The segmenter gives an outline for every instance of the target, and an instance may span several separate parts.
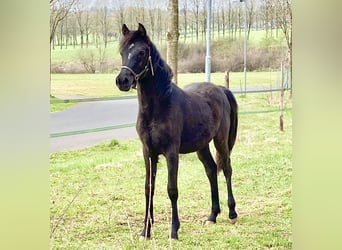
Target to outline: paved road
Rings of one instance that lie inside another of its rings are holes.
[[[50,134],[60,134],[64,132],[86,130],[114,126],[119,125],[132,124],[136,122],[138,107],[137,99],[126,99],[122,100],[101,101],[93,102],[88,102],[80,103],[64,111],[58,112],[50,113]],[[137,138],[135,127],[129,127],[127,128],[115,129],[104,131],[71,135],[65,136],[61,136],[50,138],[50,151],[51,153],[55,152],[80,149],[102,142],[107,142],[114,138],[120,140]]]
[[[137,99],[123,99],[121,100],[111,100],[91,102],[83,102],[75,106],[64,111],[52,113],[50,115],[50,134],[55,134],[72,131],[89,130],[106,127],[112,127],[118,125],[132,124],[136,122],[136,120],[138,109],[138,103]],[[134,126],[116,129],[109,129],[105,131],[62,136],[50,138],[50,151],[55,152],[80,149],[94,145],[101,142],[107,142],[114,138],[121,140],[137,138],[138,137]],[[250,88],[246,91],[250,93],[273,91],[280,91],[277,87],[272,89],[259,87]],[[244,93],[244,91],[238,90],[233,90],[234,93]],[[72,97],[59,97],[63,99],[72,99]]]

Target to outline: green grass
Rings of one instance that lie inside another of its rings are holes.
[[[54,63],[65,63],[70,62],[79,61],[80,55],[81,54],[87,51],[93,51],[95,56],[98,57],[99,51],[99,49],[95,47],[97,46],[91,44],[87,49],[85,45],[82,49],[80,45],[78,45],[74,47],[68,44],[68,48],[63,47],[61,50],[59,46],[54,47],[56,48],[55,49],[51,49],[51,62]],[[105,54],[106,58],[111,59],[120,59],[120,56],[118,48],[118,42],[109,42],[106,49],[105,50]],[[104,49],[103,45],[101,45],[101,48]]]
[[[50,112],[55,112],[65,110],[73,106],[77,105],[77,102],[72,102],[74,103],[51,103],[50,106]],[[50,102],[56,100],[57,100],[59,99],[53,96],[50,96]]]
[[[165,160],[161,157],[156,178],[155,207],[155,223],[152,240],[145,242],[139,242],[138,237],[143,225],[144,209],[144,168],[141,147],[139,140],[119,141],[114,140],[108,144],[102,144],[83,150],[51,154],[50,159],[50,226],[52,234],[50,240],[52,249],[166,249],[170,248],[179,249],[292,249],[291,217],[292,213],[291,195],[292,191],[291,183],[292,169],[291,159],[292,153],[292,111],[286,111],[284,117],[285,132],[279,132],[279,112],[250,114],[249,111],[262,111],[278,109],[279,103],[279,94],[251,94],[244,97],[236,96],[240,109],[238,138],[231,157],[233,169],[233,186],[239,219],[235,225],[228,224],[227,193],[223,173],[219,174],[219,184],[221,212],[215,225],[205,226],[204,222],[210,212],[210,188],[204,170],[195,154],[181,155],[178,183],[179,189],[179,198],[178,202],[181,227],[179,233],[179,241],[169,241],[170,203],[166,190],[167,172]],[[286,107],[291,108],[291,102],[286,94]]]
[[[267,87],[274,86],[279,86],[280,80],[280,73],[275,71],[271,72],[247,72],[247,78],[246,83],[247,87],[259,87],[263,86]],[[178,78],[179,86],[183,87],[188,84],[192,82],[200,82],[205,81],[205,73],[185,73],[183,74],[178,74]],[[230,72],[230,88],[239,88],[237,89],[244,88],[244,72]],[[220,85],[224,85],[224,72],[217,72],[215,73],[211,73],[211,82]]]
[[[115,83],[115,79],[116,75],[112,74],[51,74],[51,95],[58,97],[59,96],[74,96],[97,97],[104,97],[117,96],[128,95],[133,93],[122,92],[116,87]]]
[[[122,92],[115,86],[115,78],[118,72],[114,74],[51,74],[51,95],[57,97],[79,96],[90,97],[114,97],[132,95],[136,95],[136,91],[132,90],[128,92]],[[271,85],[274,87],[279,85],[280,72],[247,72],[247,87],[252,87],[261,86],[270,87]],[[192,82],[199,82],[204,81],[205,77],[204,73],[194,73],[190,74],[178,74],[179,87],[183,87]],[[244,76],[243,72],[230,72],[230,88],[244,88]],[[74,103],[52,103],[50,106],[50,111],[54,112],[63,110],[76,104]],[[211,73],[211,81],[219,85],[224,85],[224,72]]]

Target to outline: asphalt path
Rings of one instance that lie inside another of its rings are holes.
[[[138,113],[138,103],[137,99],[122,99],[118,100],[110,100],[87,102],[82,102],[64,111],[50,113],[50,151],[52,153],[56,152],[81,149],[103,142],[108,142],[113,139],[122,140],[133,139],[138,137],[134,124]],[[279,87],[271,89],[263,87],[257,87],[255,88],[250,88],[245,92],[252,93],[275,91],[280,91]],[[234,93],[245,93],[241,90],[233,90]],[[73,97],[59,97],[62,99],[73,99]],[[101,128],[108,128],[107,130],[101,131],[97,131]],[[131,126],[124,126],[129,124]],[[82,131],[84,132],[78,133],[76,133]],[[57,136],[51,136],[57,134]]]
[[[134,126],[132,126],[136,121],[138,110],[138,103],[137,99],[123,99],[121,100],[111,100],[91,102],[86,102],[80,103],[64,111],[50,113],[50,135],[58,135],[55,137],[50,137],[50,152],[52,153],[56,152],[81,149],[103,142],[108,142],[113,139],[124,140],[137,138],[138,137]],[[120,126],[121,125],[125,128],[111,129],[103,131],[83,133],[79,131],[91,130],[95,130],[100,128]],[[63,133],[70,132],[71,130],[73,135],[63,135]],[[125,127],[128,123],[130,127]]]

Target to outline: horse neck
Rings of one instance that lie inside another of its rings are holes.
[[[153,45],[151,48],[151,58],[152,62],[149,67],[153,67],[153,72],[150,68],[146,76],[142,79],[141,79],[137,89],[138,91],[139,103],[142,105],[154,105],[158,103],[167,101],[169,98],[172,91],[172,83],[170,78],[170,73],[165,62],[160,56],[158,52]]]

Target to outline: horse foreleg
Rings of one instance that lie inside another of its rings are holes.
[[[180,222],[179,221],[177,204],[178,196],[177,178],[178,174],[178,162],[179,158],[178,153],[171,153],[166,155],[167,164],[168,170],[168,182],[167,189],[169,197],[171,201],[172,208],[172,212],[171,233],[171,238],[174,239],[178,239],[178,230],[180,226]]]
[[[155,186],[156,171],[157,169],[158,156],[149,156],[145,151],[144,153],[144,157],[146,170],[145,183],[145,196],[146,206],[145,211],[144,228],[141,234],[140,239],[143,239],[150,238],[151,234],[151,229],[153,222],[154,224],[153,209],[153,198]]]

